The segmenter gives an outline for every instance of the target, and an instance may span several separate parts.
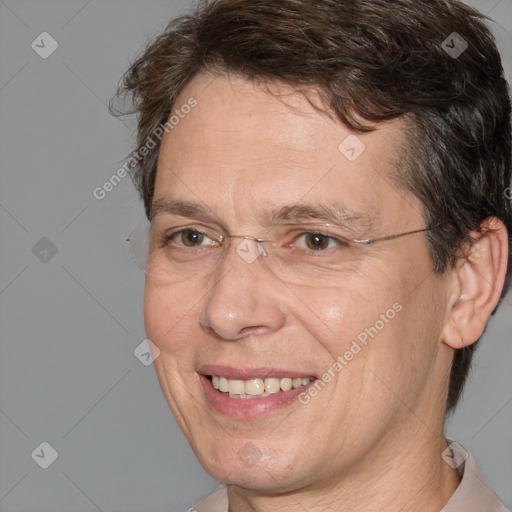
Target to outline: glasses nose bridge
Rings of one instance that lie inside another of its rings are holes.
[[[274,239],[261,238],[245,235],[229,234],[231,235],[223,235],[220,241],[221,247],[223,247],[223,255],[228,250],[231,243],[224,245],[224,240],[240,240],[239,244],[234,244],[236,253],[247,263],[251,263],[256,260],[260,256],[267,257],[270,253],[266,250],[276,243]]]
[[[256,243],[261,243],[272,242],[275,240],[270,239],[254,237],[253,236],[245,235],[230,234],[228,235],[222,235],[221,238],[221,243],[226,239],[237,239],[253,241]]]

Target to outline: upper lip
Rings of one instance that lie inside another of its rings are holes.
[[[269,378],[284,378],[282,377],[297,378],[314,377],[313,372],[283,369],[272,367],[256,367],[252,368],[244,367],[236,367],[224,365],[218,365],[208,364],[201,367],[198,371],[198,373],[208,376],[219,376],[235,380],[246,380],[258,378],[262,379]]]

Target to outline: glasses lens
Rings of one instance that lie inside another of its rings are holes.
[[[130,254],[132,259],[141,270],[145,271],[147,264],[150,246],[151,230],[151,224],[146,218],[144,220],[138,223],[133,229],[128,238],[129,248]]]
[[[222,260],[222,255],[232,244],[237,257],[241,258],[248,267],[261,265],[278,279],[293,284],[309,284],[313,282],[319,285],[325,281],[332,283],[348,258],[350,252],[347,248],[342,254],[337,250],[324,254],[302,249],[291,249],[270,243],[242,237],[235,237],[229,240],[223,248],[215,245],[201,245],[195,250],[189,247],[171,249],[156,242],[151,252],[151,224],[145,219],[135,226],[128,238],[131,258],[146,275],[150,273],[154,278],[171,283],[188,278],[203,278],[213,273]]]

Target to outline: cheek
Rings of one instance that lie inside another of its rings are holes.
[[[397,400],[383,382],[389,385],[391,389],[404,389],[409,382],[415,390],[424,379],[425,367],[418,371],[418,364],[422,361],[432,359],[434,346],[425,346],[423,339],[428,331],[425,326],[432,318],[421,318],[421,325],[417,314],[418,304],[410,303],[421,299],[409,295],[416,278],[411,274],[405,275],[400,272],[393,274],[390,268],[382,268],[382,264],[375,263],[345,280],[344,285],[302,294],[300,305],[294,309],[294,315],[313,338],[318,347],[322,346],[322,354],[316,349],[315,354],[324,360],[324,371],[337,375],[333,388],[346,398],[346,407],[355,407],[360,415],[384,414],[390,403]],[[418,324],[424,327],[422,339],[418,337]],[[423,302],[431,300],[422,298]],[[421,317],[425,310],[421,309]]]
[[[376,279],[372,279],[372,269],[367,268],[362,276],[362,271],[349,276],[336,286],[326,287],[321,290],[310,289],[303,291],[297,290],[295,294],[299,300],[295,300],[292,310],[292,315],[334,359],[343,354],[356,342],[363,349],[371,339],[383,336],[384,332],[390,330],[389,325],[394,322],[399,313],[400,306],[395,304],[400,295],[398,290],[392,291],[394,287],[380,279],[379,286],[375,284]],[[357,352],[357,345],[353,350]]]
[[[177,287],[158,285],[148,278],[145,285],[144,296],[144,320],[147,337],[161,350],[176,355],[186,346],[184,335],[190,323],[193,313],[194,300],[194,292],[186,286]]]

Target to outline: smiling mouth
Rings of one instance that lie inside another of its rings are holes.
[[[230,379],[220,376],[214,376],[210,375],[208,377],[212,384],[213,388],[217,390],[223,395],[232,398],[239,399],[262,398],[275,394],[280,393],[307,386],[311,381],[315,380],[315,377],[290,378],[288,377],[271,377],[263,379],[257,378],[246,380],[240,380]]]

